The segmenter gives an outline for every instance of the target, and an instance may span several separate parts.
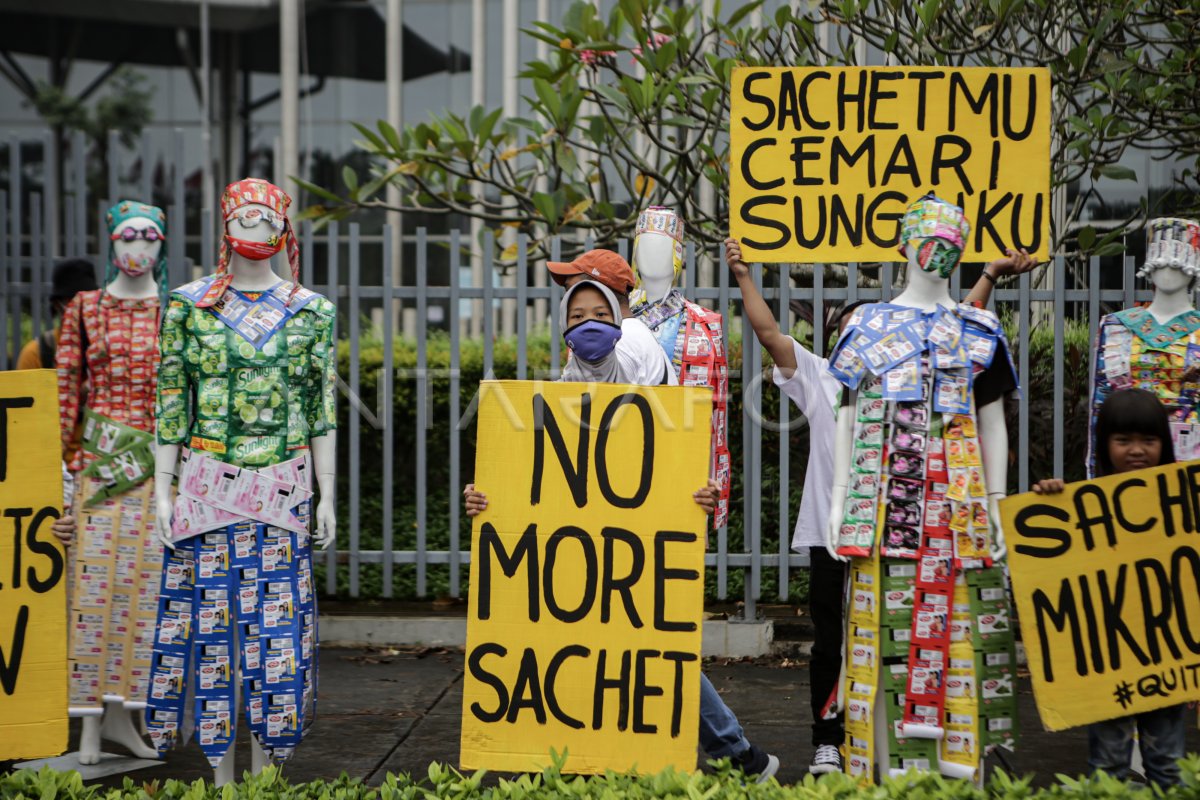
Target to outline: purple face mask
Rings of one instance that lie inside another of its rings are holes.
[[[576,356],[587,362],[598,362],[613,352],[617,342],[621,337],[621,327],[613,323],[600,320],[587,320],[568,328],[563,334],[566,343]]]

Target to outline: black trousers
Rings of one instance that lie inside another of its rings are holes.
[[[809,551],[810,559],[810,582],[809,591],[810,613],[816,630],[810,663],[811,706],[814,719],[812,741],[814,747],[826,744],[840,747],[845,740],[843,714],[839,712],[834,719],[822,719],[822,710],[829,702],[831,695],[836,691],[844,655],[844,593],[847,576],[847,564],[832,558],[824,547],[810,547]]]

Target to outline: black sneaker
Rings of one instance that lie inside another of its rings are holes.
[[[844,771],[844,764],[840,750],[837,746],[829,744],[818,745],[809,769],[810,774],[821,774]]]
[[[747,751],[733,758],[734,765],[739,767],[748,776],[756,777],[756,783],[762,783],[774,776],[780,765],[779,759],[774,755],[767,753],[760,748],[752,744]]]

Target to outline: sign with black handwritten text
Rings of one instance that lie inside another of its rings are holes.
[[[973,228],[962,257],[966,261],[988,261],[1001,255],[1005,247],[1024,248],[1037,257],[1048,258],[1050,222],[1050,77],[1045,68],[741,67],[733,70],[731,90],[730,227],[748,261],[805,263],[896,260],[900,225],[906,206],[929,191],[963,208]]]
[[[538,771],[549,764],[551,751],[567,755],[566,772],[600,773],[606,770],[654,772],[668,766],[690,771],[696,764],[706,515],[691,496],[708,481],[711,392],[707,387],[640,387],[606,384],[493,381],[481,383],[475,484],[488,497],[488,508],[474,521],[461,742],[461,766],[507,771]]]
[[[0,760],[44,757],[63,753],[67,744],[67,619],[64,551],[50,528],[62,511],[62,482],[57,385],[55,370],[0,372]]]
[[[1200,460],[1069,484],[1061,495],[1022,494],[1000,501],[1015,597],[1039,712],[1048,730],[1057,730],[1200,700],[1200,548]]]

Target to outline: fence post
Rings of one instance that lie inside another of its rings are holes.
[[[394,404],[393,399],[395,367],[393,338],[395,316],[394,312],[392,259],[394,238],[400,233],[390,224],[384,224],[381,279],[383,284],[382,311],[382,373],[377,384],[384,402],[384,408],[378,410],[383,421],[381,434],[383,438],[382,547],[382,581],[383,597],[389,599],[394,595],[394,433],[392,423]]]

